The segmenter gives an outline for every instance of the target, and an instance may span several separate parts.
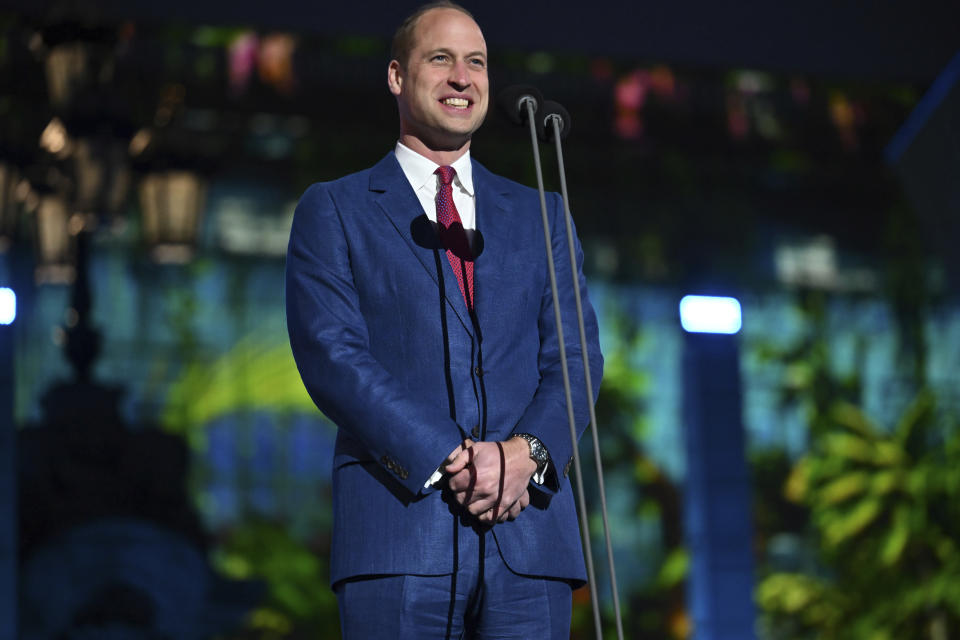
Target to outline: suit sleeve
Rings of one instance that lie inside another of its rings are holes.
[[[589,423],[589,403],[596,402],[602,375],[603,361],[600,349],[597,319],[589,297],[582,270],[583,256],[579,241],[574,230],[574,246],[576,258],[576,277],[579,282],[593,395],[588,400],[585,385],[584,361],[577,318],[573,276],[570,266],[563,205],[558,194],[551,195],[551,235],[565,352],[567,358],[576,432],[578,440]],[[556,324],[552,292],[547,276],[545,289],[542,293],[538,325],[540,344],[538,361],[540,381],[534,396],[517,425],[513,428],[513,433],[529,433],[539,438],[549,452],[553,474],[548,473],[547,482],[537,487],[554,493],[563,485],[561,478],[567,477],[573,453],[562,370],[558,333]]]
[[[320,410],[363,446],[371,459],[386,467],[413,495],[423,490],[424,483],[460,441],[455,423],[441,408],[418,401],[371,355],[366,323],[361,312],[351,262],[363,256],[351,256],[341,217],[328,185],[323,183],[311,186],[301,198],[294,215],[286,262],[286,314],[292,351],[306,389]]]

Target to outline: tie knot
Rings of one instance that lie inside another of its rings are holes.
[[[439,166],[435,172],[440,178],[442,184],[447,185],[451,184],[456,173],[455,169],[450,166]]]

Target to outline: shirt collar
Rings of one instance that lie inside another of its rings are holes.
[[[434,174],[439,165],[402,144],[398,141],[395,148],[395,155],[407,179],[415,190],[425,187],[430,193],[435,194],[437,190],[437,180]],[[472,177],[472,166],[469,149],[450,165],[456,170],[455,184],[468,195],[472,197],[474,193]]]

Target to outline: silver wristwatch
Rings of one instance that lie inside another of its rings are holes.
[[[537,463],[537,474],[541,474],[545,468],[549,460],[549,455],[547,450],[539,439],[531,434],[523,433],[515,433],[513,436],[522,438],[527,441],[530,449],[530,458]]]

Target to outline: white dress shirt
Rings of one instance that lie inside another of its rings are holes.
[[[439,165],[397,141],[395,155],[407,179],[417,196],[430,222],[436,222],[436,198],[438,191],[439,177],[434,174]],[[472,177],[472,166],[469,149],[451,164],[456,173],[452,186],[453,200],[462,222],[464,229],[476,229],[476,213],[475,195]]]

